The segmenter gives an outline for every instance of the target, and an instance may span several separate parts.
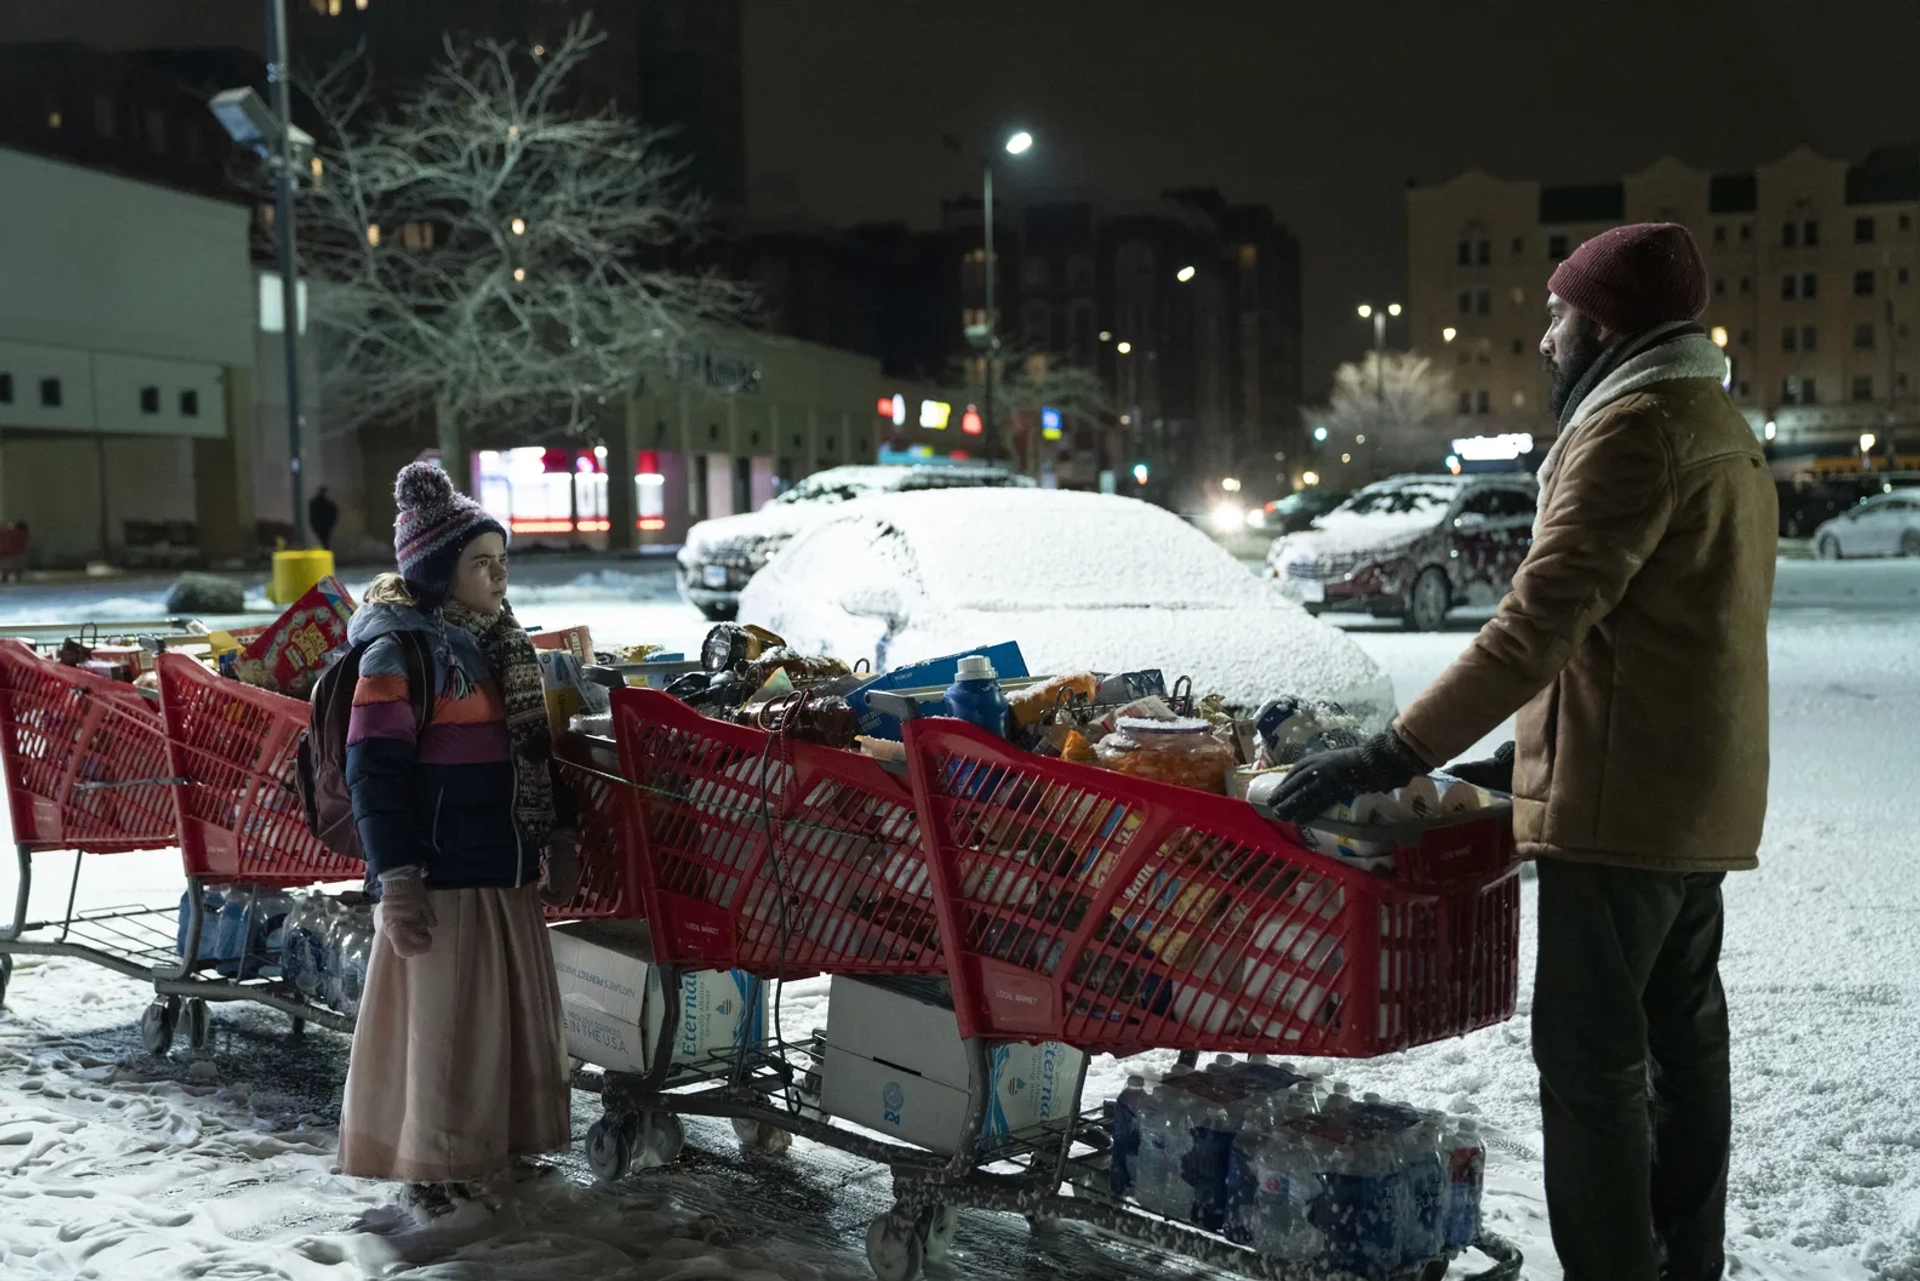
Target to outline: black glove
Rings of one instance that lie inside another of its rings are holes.
[[[1482,788],[1508,794],[1512,793],[1515,752],[1515,744],[1511,740],[1499,748],[1491,759],[1478,761],[1457,763],[1445,769],[1445,774]]]
[[[1292,822],[1307,821],[1358,795],[1393,791],[1428,771],[1425,763],[1391,731],[1384,732],[1353,748],[1336,749],[1305,758],[1290,771],[1275,792],[1268,808],[1275,819]]]

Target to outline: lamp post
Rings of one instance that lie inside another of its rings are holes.
[[[304,546],[309,538],[303,488],[298,343],[298,284],[296,262],[294,191],[296,159],[312,149],[312,138],[292,124],[290,55],[284,0],[266,0],[267,71],[273,102],[270,110],[250,88],[225,91],[215,96],[208,105],[235,142],[250,147],[269,160],[275,178],[275,229],[282,298],[282,328],[287,408],[290,487],[295,546]]]
[[[982,422],[985,429],[984,451],[990,460],[997,457],[999,435],[995,404],[995,361],[999,348],[996,308],[996,276],[993,149],[982,152],[983,205],[984,302],[985,316],[979,335],[968,334],[983,353]],[[1019,129],[1002,140],[1001,148],[1008,156],[1022,156],[1034,146],[1033,134]],[[952,150],[961,150],[959,140],[949,135],[944,140]]]
[[[1376,371],[1376,396],[1379,420],[1375,427],[1376,439],[1385,432],[1387,425],[1387,409],[1384,388],[1384,359],[1386,323],[1389,316],[1398,318],[1402,311],[1401,304],[1394,302],[1381,309],[1367,303],[1360,304],[1357,309],[1358,317],[1373,320],[1374,338],[1373,349]]]

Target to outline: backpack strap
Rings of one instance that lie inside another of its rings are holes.
[[[432,660],[423,637],[412,630],[393,633],[400,649],[415,720],[416,740],[429,724],[435,700],[432,676]]]

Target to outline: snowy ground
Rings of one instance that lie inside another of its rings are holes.
[[[778,1278],[796,1281],[867,1276],[860,1234],[889,1198],[885,1173],[804,1142],[786,1159],[743,1158],[725,1126],[694,1123],[689,1157],[673,1169],[641,1173],[611,1192],[591,1187],[575,1153],[512,1194],[494,1220],[419,1239],[361,1230],[388,1190],[330,1172],[345,1041],[323,1032],[290,1042],[280,1017],[246,1005],[219,1010],[211,1050],[155,1062],[140,1049],[132,1024],[148,997],[133,983],[78,962],[21,960],[0,1019],[0,1278],[280,1278],[327,1281],[399,1274],[429,1278]],[[1761,870],[1729,879],[1725,975],[1734,1015],[1737,1134],[1732,1176],[1733,1276],[1786,1281],[1920,1276],[1920,893],[1905,856],[1920,819],[1913,769],[1920,733],[1920,566],[1783,562],[1774,625],[1774,788]],[[1468,1038],[1387,1059],[1334,1066],[1360,1088],[1478,1114],[1492,1131],[1491,1222],[1527,1250],[1529,1277],[1557,1281],[1540,1194],[1538,1114],[1526,1035],[1531,976],[1523,970],[1520,1018]],[[707,625],[675,598],[663,566],[630,563],[583,578],[580,565],[557,561],[524,569],[513,597],[528,623],[588,623],[603,642],[650,640],[692,647]],[[1077,1230],[1043,1241],[1010,1216],[966,1218],[949,1276],[1207,1277],[1191,1264],[1121,1247]],[[164,582],[0,589],[0,626],[49,619],[157,617]],[[1354,631],[1408,699],[1471,637],[1472,619],[1427,637],[1359,624]],[[178,861],[162,852],[88,861],[83,904],[177,899]],[[68,855],[42,858],[34,914],[58,912]],[[787,1034],[819,1020],[823,993],[812,984],[789,987]],[[1110,1096],[1139,1062],[1096,1064],[1089,1094]],[[576,1133],[597,1115],[597,1101],[579,1095]],[[1531,888],[1524,931],[1531,965]]]

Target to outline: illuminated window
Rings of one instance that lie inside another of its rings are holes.
[[[366,242],[371,247],[377,247],[381,244],[382,228],[377,223],[368,225],[366,229]]]

